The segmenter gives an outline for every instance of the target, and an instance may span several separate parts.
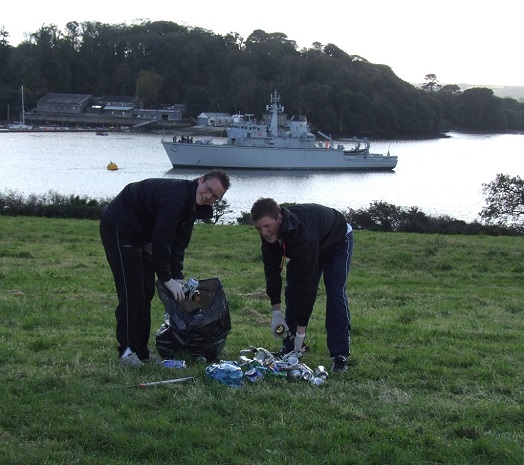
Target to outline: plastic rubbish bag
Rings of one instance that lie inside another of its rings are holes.
[[[227,336],[231,329],[231,322],[228,304],[221,281],[217,277],[208,279],[199,280],[198,289],[200,294],[198,300],[190,300],[176,301],[171,293],[167,289],[162,282],[157,281],[156,285],[159,297],[165,308],[165,321],[156,334],[156,349],[163,358],[175,358],[175,353],[184,352],[195,358],[204,358],[209,361],[215,361],[225,346]]]

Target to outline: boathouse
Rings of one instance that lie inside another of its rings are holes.
[[[44,115],[49,114],[82,114],[93,98],[93,96],[89,94],[76,94],[54,93],[49,93],[37,101],[36,111],[39,113]]]
[[[204,112],[197,116],[197,124],[201,126],[213,126],[217,127],[224,126],[229,126],[233,121],[231,114],[225,113]]]

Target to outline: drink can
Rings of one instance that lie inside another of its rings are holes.
[[[275,327],[275,333],[278,335],[280,335],[284,333],[285,329],[284,325],[280,324]]]
[[[327,371],[324,366],[321,365],[317,367],[314,373],[314,376],[318,378],[322,378],[324,380],[328,379],[329,375]]]
[[[197,279],[192,277],[183,285],[183,291],[186,293],[191,293],[195,291],[198,288],[199,282]]]
[[[199,281],[195,278],[191,277],[183,286],[183,291],[187,300],[191,300],[198,301],[200,298],[200,293],[197,289],[199,285]]]
[[[304,380],[308,381],[312,378],[314,377],[313,372],[307,365],[301,364],[299,365],[299,369],[301,373],[301,378]]]
[[[187,285],[191,290],[196,290],[199,284],[199,282],[196,278],[192,277],[188,280]]]
[[[259,368],[255,367],[246,371],[245,374],[246,378],[252,382],[257,382],[261,380],[264,376],[263,372],[259,369]]]
[[[294,352],[292,352],[284,356],[283,360],[291,366],[296,366],[299,364],[299,360],[297,356],[296,356]]]
[[[313,376],[309,381],[312,385],[318,386],[324,383],[325,381],[325,379],[323,378]]]
[[[275,327],[275,331],[274,329],[276,335],[283,338],[283,339],[289,337],[291,334],[289,330],[286,330],[284,325],[280,324]]]
[[[173,368],[186,368],[186,362],[183,360],[163,360],[162,364],[164,367]]]

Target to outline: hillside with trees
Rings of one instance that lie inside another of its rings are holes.
[[[333,44],[313,43],[311,48],[298,49],[297,44],[281,32],[269,33],[256,29],[246,39],[234,33],[222,36],[198,27],[188,27],[165,21],[155,22],[146,21],[130,25],[70,21],[63,32],[53,25],[45,25],[16,47],[9,45],[9,31],[0,28],[0,121],[16,119],[21,111],[20,88],[23,84],[27,108],[34,108],[38,99],[51,92],[103,95],[135,95],[141,98],[147,108],[159,108],[177,103],[186,103],[188,116],[195,117],[203,111],[216,111],[233,113],[253,113],[259,118],[264,110],[269,94],[276,88],[281,95],[287,114],[305,114],[313,127],[333,134],[387,136],[421,136],[437,134],[450,128],[493,131],[524,130],[524,105],[513,99],[496,97],[490,89],[476,88],[461,92],[458,86],[434,86],[417,88],[396,76],[388,66],[371,63],[363,57],[349,54]]]

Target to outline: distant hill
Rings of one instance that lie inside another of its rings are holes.
[[[463,91],[472,88],[487,88],[493,90],[495,96],[502,98],[513,98],[521,102],[524,102],[524,86],[505,86],[487,85],[483,85],[477,84],[477,85],[462,83],[456,85],[458,85],[461,91]],[[422,87],[423,83],[415,83],[414,86],[418,88]],[[439,82],[438,83],[443,86],[447,84]]]

